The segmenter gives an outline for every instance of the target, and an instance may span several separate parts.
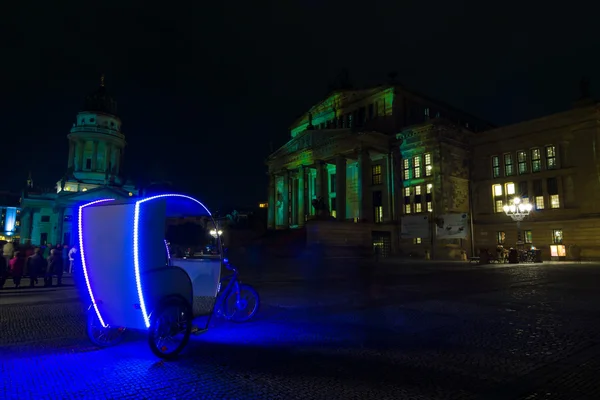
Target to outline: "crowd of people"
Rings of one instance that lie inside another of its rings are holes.
[[[3,289],[7,281],[12,278],[15,287],[19,289],[23,277],[29,277],[29,286],[33,287],[43,282],[43,287],[49,287],[54,285],[54,279],[56,276],[56,285],[61,287],[63,274],[72,274],[78,250],[76,246],[71,247],[67,245],[58,245],[54,246],[49,244],[36,247],[29,245],[19,245],[9,241],[3,245],[3,257],[0,258],[0,289]]]

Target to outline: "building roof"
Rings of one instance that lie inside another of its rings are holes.
[[[116,115],[117,111],[117,104],[115,100],[108,92],[105,86],[104,79],[104,75],[102,75],[100,85],[92,94],[86,96],[83,111],[87,111],[107,113],[107,114]]]

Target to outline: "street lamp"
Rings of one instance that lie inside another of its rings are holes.
[[[213,229],[213,230],[210,231],[210,235],[214,237],[215,238],[216,238],[222,235],[222,230],[218,230],[218,231]]]
[[[521,240],[521,234],[520,229],[521,225],[520,224],[523,219],[529,215],[533,208],[531,204],[527,203],[523,203],[519,197],[515,197],[512,201],[512,204],[503,206],[503,209],[506,215],[510,217],[513,221],[517,222],[517,232],[518,236],[517,245]]]

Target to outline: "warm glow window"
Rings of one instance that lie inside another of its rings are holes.
[[[492,176],[495,178],[500,177],[500,157],[498,156],[492,156]]]
[[[506,194],[509,195],[515,195],[515,184],[513,183],[506,183],[505,186]]]
[[[416,178],[420,178],[421,176],[421,156],[415,156],[413,159],[414,177]]]
[[[422,242],[422,238],[414,238],[413,243],[416,244],[421,244]]]
[[[415,203],[415,213],[419,213],[422,212],[422,204],[420,203]]]
[[[558,178],[548,178],[547,181],[547,191],[549,196],[550,202],[550,208],[557,209],[555,208],[560,208],[560,203],[558,187]]]
[[[375,185],[381,185],[382,183],[382,166],[380,165],[373,165],[372,168],[372,184]]]
[[[410,173],[410,163],[409,159],[404,159],[403,162],[403,178],[404,180],[408,180],[411,178]]]
[[[376,206],[375,208],[374,206],[375,219],[374,223],[381,223],[383,220],[383,207],[381,206]]]
[[[426,192],[427,194],[431,194],[432,192],[433,185],[431,184],[427,184],[426,187]]]
[[[540,172],[541,170],[541,158],[540,149],[531,149],[531,158],[532,172]]]
[[[513,159],[512,154],[508,153],[509,154],[504,154],[504,164],[505,174],[506,176],[510,176],[514,175],[514,170]]]
[[[495,203],[495,210],[498,214],[499,213],[503,212],[503,201],[501,200],[496,200]]]
[[[562,244],[563,242],[563,231],[560,229],[554,229],[553,232],[552,239],[552,243],[555,244]]]
[[[555,209],[560,208],[560,202],[559,195],[557,194],[555,195],[550,195],[550,208],[551,208]]]
[[[432,176],[433,171],[432,166],[432,158],[430,153],[426,153],[424,156],[425,168],[425,176]]]
[[[404,190],[404,196],[406,197],[410,197],[410,187],[405,187]]]
[[[411,204],[405,204],[405,214],[410,214],[411,212]]]
[[[544,197],[542,196],[535,196],[535,206],[536,210],[543,210],[544,208]]]
[[[427,212],[433,212],[432,202],[430,201],[428,201],[427,204]]]
[[[506,237],[505,232],[501,231],[498,231],[496,237],[497,235],[497,243],[500,244],[504,244],[505,242]]]
[[[533,243],[532,236],[532,231],[530,230],[525,230],[524,233],[524,242],[527,244],[531,244]]]
[[[422,193],[421,194],[422,189],[421,191],[421,187],[422,186],[418,185],[414,187],[415,193],[416,196],[420,196]]]
[[[518,172],[520,175],[528,172],[527,163],[527,153],[524,151],[518,151],[517,154],[518,168]]]
[[[498,184],[492,186],[492,192],[494,197],[498,197],[503,195],[503,192],[502,185]]]
[[[546,146],[545,150],[546,158],[546,168],[549,169],[553,169],[557,168],[556,157],[556,150],[555,146]]]

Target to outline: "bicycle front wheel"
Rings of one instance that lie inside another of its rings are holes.
[[[240,323],[249,321],[257,313],[260,303],[260,299],[258,294],[254,288],[249,285],[241,284],[238,286],[239,291],[232,290],[223,301],[223,314],[226,319],[231,321]]]

